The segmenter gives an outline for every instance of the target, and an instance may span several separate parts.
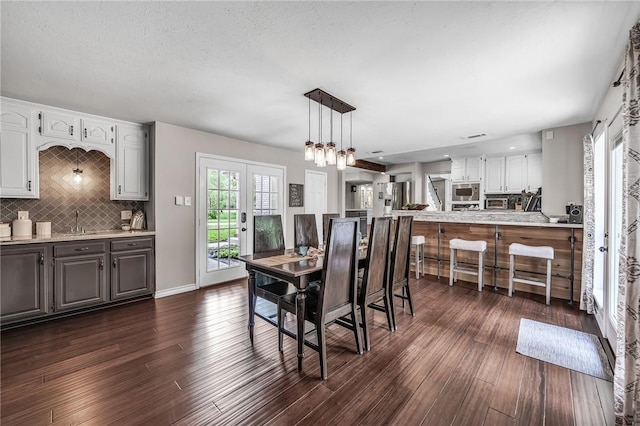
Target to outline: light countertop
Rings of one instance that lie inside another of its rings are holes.
[[[155,235],[156,231],[140,230],[133,231],[111,230],[104,230],[102,231],[89,231],[85,233],[53,233],[48,237],[34,235],[27,237],[8,237],[0,238],[0,245],[4,246],[11,245],[45,243],[89,240],[134,237],[148,236]]]
[[[403,215],[413,215],[414,221],[435,222],[466,223],[472,223],[492,225],[522,226],[564,228],[583,228],[583,224],[567,223],[550,223],[548,217],[539,212],[494,211],[480,210],[482,211],[468,211],[440,212],[428,211],[394,210],[391,214],[395,217]]]

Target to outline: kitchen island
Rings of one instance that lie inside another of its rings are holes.
[[[410,215],[414,216],[413,235],[422,235],[426,238],[425,249],[425,273],[449,279],[449,240],[456,238],[471,240],[483,240],[487,242],[484,276],[485,289],[491,286],[507,289],[509,280],[509,246],[512,242],[535,246],[550,246],[554,248],[555,256],[552,269],[551,297],[573,301],[579,300],[581,284],[582,244],[583,228],[582,224],[550,223],[549,218],[539,212],[491,211],[433,212],[397,210],[392,213],[394,218],[401,215]],[[538,279],[545,274],[545,261],[541,259],[517,257],[517,270],[529,272]],[[543,295],[545,288],[516,283],[514,290]],[[477,265],[477,254],[461,251],[458,255],[459,263],[468,263]],[[475,281],[476,277],[459,275],[459,279]]]

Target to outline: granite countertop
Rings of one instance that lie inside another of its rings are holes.
[[[392,213],[393,216],[408,215],[414,216],[414,221],[437,222],[466,223],[473,223],[495,225],[527,226],[542,227],[571,228],[583,228],[583,224],[567,223],[550,223],[548,217],[539,212],[493,211],[482,210],[480,211],[465,211],[445,212],[423,211],[395,210]]]
[[[34,235],[27,237],[6,237],[0,238],[0,245],[9,245],[30,244],[56,242],[81,241],[84,240],[103,239],[118,238],[135,237],[155,235],[156,231],[140,230],[133,231],[111,230],[103,230],[101,231],[88,231],[84,233],[53,233],[48,237]]]

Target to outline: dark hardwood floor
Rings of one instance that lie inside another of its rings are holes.
[[[372,351],[358,356],[351,332],[336,325],[328,327],[328,380],[320,381],[317,353],[306,348],[303,374],[298,374],[295,341],[285,336],[285,354],[278,353],[276,328],[257,318],[255,345],[251,346],[247,334],[246,280],[156,300],[149,300],[4,332],[1,336],[1,424],[6,425],[84,424],[97,425],[295,424],[500,425],[613,425],[612,383],[516,354],[515,350],[520,318],[529,318],[597,334],[594,320],[557,299],[548,308],[541,297],[528,298],[520,292],[512,299],[487,287],[481,294],[474,289],[476,284],[460,282],[449,288],[447,280],[428,277],[411,283],[417,316],[408,315],[396,300],[398,332],[389,333],[383,312],[373,312]]]

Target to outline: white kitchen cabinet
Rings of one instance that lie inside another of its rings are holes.
[[[68,140],[79,140],[80,128],[80,120],[77,116],[54,111],[43,111],[39,114],[40,122],[39,132],[42,136]]]
[[[149,199],[148,178],[149,159],[148,146],[148,132],[147,128],[143,126],[123,125],[118,125],[116,131],[116,146],[117,154],[114,162],[112,163],[116,170],[112,169],[112,178],[111,198],[115,200],[143,200],[145,201]]]
[[[452,159],[451,174],[451,180],[454,182],[480,182],[482,175],[482,171],[483,157],[469,157],[465,158]]]
[[[31,131],[31,109],[22,105],[3,99],[0,120],[0,198],[38,198],[38,182],[36,178],[37,162],[37,153],[32,144]]]
[[[542,153],[534,153],[532,154],[527,154],[527,192],[536,192],[538,188],[542,187]]]
[[[486,158],[485,167],[485,193],[503,193],[504,191],[505,157],[502,156],[498,157],[490,157]]]
[[[527,188],[527,159],[525,155],[512,155],[510,156],[506,156],[505,161],[505,192],[510,193],[519,193]]]
[[[115,141],[114,142],[115,127],[114,123],[91,119],[82,119],[82,125],[81,140],[86,143],[93,144],[114,145]]]

